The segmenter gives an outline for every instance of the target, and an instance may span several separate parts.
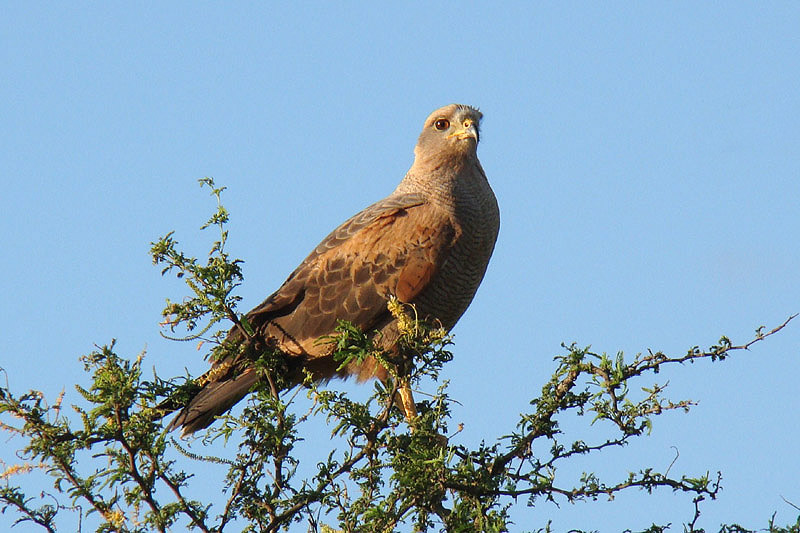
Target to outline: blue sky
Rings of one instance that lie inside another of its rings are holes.
[[[80,5],[6,4],[0,22],[0,115],[2,350],[0,360],[13,390],[35,387],[53,395],[83,379],[78,356],[116,337],[119,352],[132,356],[144,349],[160,374],[203,371],[202,352],[161,339],[157,325],[164,298],[180,296],[179,283],[161,277],[147,256],[149,243],[172,229],[193,254],[203,254],[212,236],[197,231],[214,205],[195,180],[209,175],[228,188],[224,200],[232,214],[230,251],[246,260],[243,311],[262,301],[328,231],[354,212],[391,191],[407,169],[422,122],[430,111],[451,101],[479,106],[485,115],[479,155],[501,205],[502,230],[488,274],[471,308],[457,326],[455,359],[444,372],[460,405],[453,420],[465,423],[464,445],[506,434],[550,373],[561,342],[591,344],[596,351],[636,353],[650,348],[680,354],[693,345],[710,345],[723,334],[744,342],[758,325],[774,326],[800,310],[800,35],[800,7],[797,3],[672,4],[512,3],[501,7],[466,3],[278,7],[243,3],[153,3],[136,6],[115,2]],[[662,416],[649,438],[581,467],[619,475],[648,464],[665,469],[679,452],[673,472],[723,471],[725,489],[718,501],[705,503],[700,525],[712,529],[726,521],[761,528],[775,511],[779,522],[793,521],[798,514],[781,497],[800,505],[797,371],[800,366],[800,324],[793,324],[778,336],[720,365],[703,362],[663,373],[675,397],[700,401],[690,414]],[[692,513],[691,499],[663,491],[650,498],[631,491],[610,502],[515,509],[518,527],[595,528],[605,531],[673,521],[675,531]],[[11,461],[15,442],[0,441],[0,459]]]

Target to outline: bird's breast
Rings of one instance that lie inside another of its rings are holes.
[[[461,191],[455,196],[456,202],[450,213],[453,226],[455,230],[452,245],[437,273],[433,278],[428,288],[420,294],[415,303],[421,316],[428,316],[437,319],[447,328],[452,328],[465,311],[473,299],[487,269],[494,247],[499,230],[499,211],[496,199],[487,182],[483,180],[474,187]]]

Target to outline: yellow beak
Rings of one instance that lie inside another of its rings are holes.
[[[463,127],[456,130],[454,132],[447,136],[447,138],[455,137],[459,139],[463,139],[474,138],[477,144],[479,138],[479,134],[477,128],[472,120],[467,120],[463,123]]]

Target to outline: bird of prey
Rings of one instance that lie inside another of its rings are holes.
[[[390,350],[398,335],[397,320],[386,307],[391,296],[403,303],[414,304],[418,317],[439,322],[445,329],[451,329],[469,306],[485,273],[499,230],[499,207],[476,154],[482,113],[469,105],[450,104],[428,115],[417,143],[413,165],[393,192],[387,197],[365,208],[332,231],[267,299],[245,315],[255,334],[283,352],[297,376],[289,379],[301,384],[305,370],[316,380],[353,376],[362,381],[374,377],[386,379],[386,370],[372,357],[340,367],[333,357],[331,344],[317,342],[322,337],[334,334],[339,320],[346,320],[366,332],[374,332],[383,349]],[[182,427],[185,434],[205,428],[247,394],[260,375],[247,361],[234,363],[217,360],[201,388],[170,424],[170,429]],[[234,326],[228,338],[241,338],[241,332]]]

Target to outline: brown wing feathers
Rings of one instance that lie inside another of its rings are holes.
[[[386,307],[388,296],[394,295],[403,302],[411,302],[428,284],[447,251],[454,233],[452,226],[444,215],[415,195],[408,195],[374,204],[343,224],[328,236],[290,276],[278,290],[247,315],[247,319],[259,336],[273,340],[286,355],[302,358],[304,366],[320,380],[333,377],[337,366],[330,356],[331,346],[317,342],[321,336],[333,334],[339,320],[346,320],[366,331],[382,328],[392,319]],[[225,412],[246,394],[257,379],[255,372],[232,367],[229,371],[219,372],[192,400],[169,427],[183,426],[185,434],[208,426],[216,416]],[[372,373],[372,369],[348,368],[362,380]],[[233,329],[231,337],[239,337]]]
[[[428,204],[415,204],[406,208],[392,205],[381,210],[369,208],[374,213],[372,221],[355,228],[346,223],[341,231],[333,232],[333,242],[323,242],[275,295],[278,301],[284,291],[297,291],[297,283],[302,285],[302,298],[292,312],[283,316],[274,316],[275,309],[267,306],[270,312],[261,317],[259,308],[248,317],[256,329],[265,336],[276,336],[280,348],[290,354],[317,357],[328,355],[329,348],[316,342],[321,335],[332,334],[339,320],[346,320],[365,330],[379,326],[389,315],[385,305],[389,296],[394,295],[409,303],[431,278],[441,257],[450,243],[450,224],[443,224],[440,215]],[[281,339],[282,332],[289,332],[291,339]]]

